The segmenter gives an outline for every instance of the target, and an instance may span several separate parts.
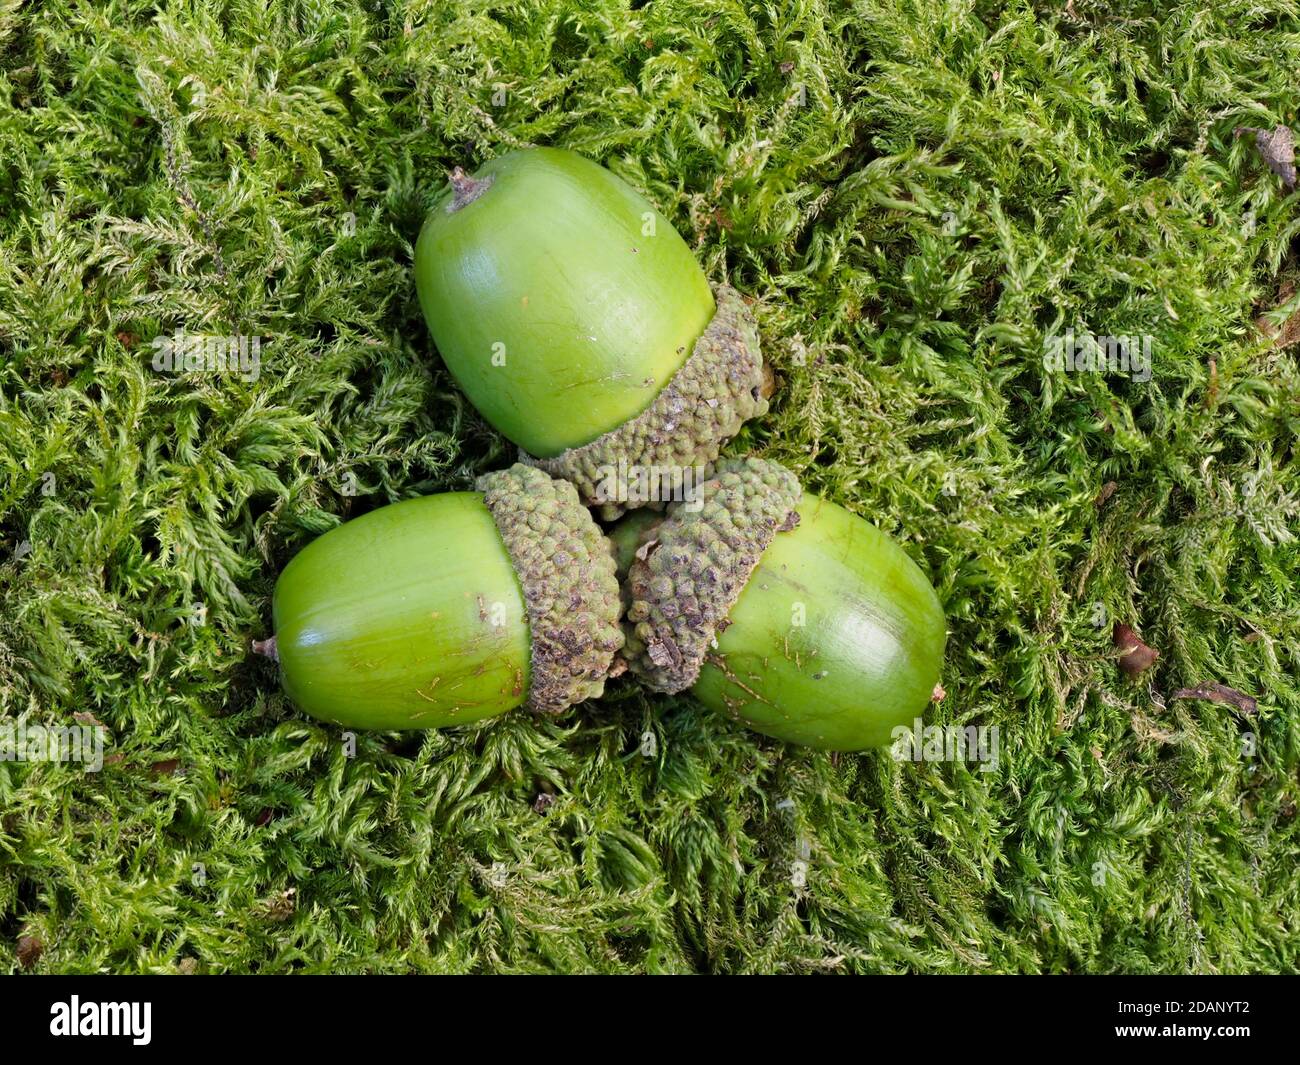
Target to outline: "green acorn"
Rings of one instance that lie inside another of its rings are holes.
[[[429,214],[414,252],[418,296],[433,339],[458,385],[493,426],[523,449],[519,459],[574,483],[587,504],[601,504],[608,518],[640,502],[627,483],[644,469],[707,466],[747,419],[767,410],[756,324],[736,291],[724,285],[713,291],[684,241],[651,204],[608,170],[569,151],[541,148],[507,154],[485,164],[472,178],[454,170],[450,189]]]
[[[253,648],[278,659],[286,692],[300,709],[323,720],[361,728],[408,729],[462,724],[496,716],[520,705],[551,713],[600,694],[623,637],[619,627],[619,593],[612,550],[571,485],[519,464],[479,479],[477,492],[453,492],[391,504],[333,529],[300,552],[281,573],[273,597],[274,638]]]
[[[858,750],[889,744],[894,727],[912,725],[937,691],[945,641],[945,618],[936,594],[921,570],[890,537],[832,502],[803,492],[793,474],[775,463],[754,459],[723,460],[693,500],[674,503],[660,523],[632,515],[633,530],[615,532],[627,572],[624,587],[627,664],[651,689],[672,693],[688,690],[703,704],[772,737],[823,749]]]

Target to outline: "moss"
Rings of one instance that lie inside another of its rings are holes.
[[[232,7],[48,1],[0,13],[0,713],[62,723],[90,714],[108,730],[105,769],[0,762],[0,969],[27,935],[45,944],[33,971],[574,971],[1295,971],[1300,900],[1300,638],[1297,361],[1252,324],[1296,314],[1295,203],[1235,126],[1295,125],[1296,14],[1241,2],[1195,5],[1006,3],[746,4],[540,0],[510,7],[342,3]],[[463,488],[511,458],[460,397],[427,342],[410,272],[411,244],[448,171],[525,143],[555,144],[595,157],[648,196],[695,247],[708,272],[749,295],[777,385],[767,417],[747,423],[729,451],[762,453],[896,537],[935,580],[952,628],[937,723],[1001,728],[998,768],[800,751],[723,724],[685,699],[644,700],[627,680],[557,720],[510,714],[495,725],[409,737],[340,734],[295,715],[249,641],[267,635],[274,577],[299,547],[346,517],[407,496]],[[1153,337],[1152,377],[1046,370],[1043,339],[1067,330]],[[262,337],[260,374],[154,372],[152,340],[188,331]],[[1118,620],[1162,653],[1136,684],[1119,673],[1109,635]],[[1257,714],[1168,694],[1210,679],[1259,697]],[[250,916],[294,887],[294,914],[275,922]]]

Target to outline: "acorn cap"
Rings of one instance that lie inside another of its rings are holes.
[[[762,555],[777,533],[795,528],[799,519],[795,509],[803,494],[795,474],[776,464],[758,458],[723,459],[713,476],[699,487],[703,500],[686,500],[671,504],[666,520],[648,531],[629,568],[626,586],[625,657],[630,669],[656,690],[675,694],[694,685],[709,650]]]
[[[577,702],[601,696],[611,663],[625,640],[619,626],[620,598],[612,549],[569,483],[554,480],[541,471],[518,463],[510,468],[481,476],[476,484],[501,535],[522,587],[530,625],[531,673],[527,705],[535,710],[556,714]]]
[[[716,460],[722,445],[737,433],[746,420],[766,413],[768,405],[762,394],[763,368],[756,322],[736,290],[723,284],[714,289],[716,312],[689,357],[644,411],[593,441],[542,460],[521,451],[519,460],[574,484],[585,503],[601,508],[601,518],[611,521],[627,509],[642,505],[628,485],[640,477],[639,471],[654,467],[670,475],[694,467],[707,467]]]

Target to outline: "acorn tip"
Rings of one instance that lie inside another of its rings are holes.
[[[447,213],[454,213],[471,203],[480,196],[491,186],[493,179],[491,175],[484,179],[478,179],[466,173],[462,167],[454,166],[447,176],[453,192],[452,201],[447,208]]]

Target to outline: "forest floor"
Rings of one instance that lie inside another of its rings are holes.
[[[170,3],[0,0],[0,723],[103,726],[105,764],[0,762],[0,971],[1242,972],[1300,967],[1300,294],[1294,173],[1250,131],[1296,124],[1300,21],[1295,3],[753,2],[714,0],[460,2]],[[901,761],[886,751],[834,756],[766,740],[681,699],[648,701],[628,678],[554,721],[518,712],[477,728],[356,738],[297,714],[249,643],[268,634],[275,576],[300,548],[344,519],[401,498],[464,487],[514,454],[459,395],[428,337],[412,285],[412,243],[449,170],[533,143],[570,148],[609,166],[671,218],[714,282],[726,278],[752,300],[777,385],[771,409],[728,448],[781,460],[815,490],[889,531],[934,582],[950,623],[943,686],[931,723],[997,729],[997,760]],[[256,372],[172,373],[153,369],[154,341],[178,331],[260,338]],[[1131,337],[1129,367],[1071,368],[1053,357],[1064,336]],[[1128,625],[1160,656],[1134,678],[1119,669],[1114,626]],[[1249,696],[1190,697],[1174,693],[1210,682]]]

